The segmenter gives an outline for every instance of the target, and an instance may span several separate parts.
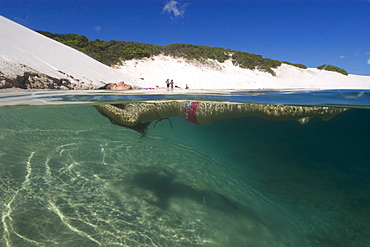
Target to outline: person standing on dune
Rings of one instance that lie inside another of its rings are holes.
[[[166,83],[167,87],[168,89],[170,85],[170,82],[168,78],[165,83]]]
[[[171,89],[173,89],[174,85],[174,81],[172,79],[170,83],[171,85]]]

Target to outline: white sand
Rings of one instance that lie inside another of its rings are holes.
[[[320,70],[314,68],[302,69],[292,66],[284,64],[275,70],[276,76],[256,70],[244,69],[233,65],[230,60],[220,64],[218,61],[210,60],[205,64],[195,61],[188,61],[161,55],[155,57],[139,60],[132,60],[124,62],[124,65],[119,67],[122,71],[136,77],[136,79],[141,78],[136,84],[143,87],[153,87],[157,85],[161,87],[165,86],[166,79],[173,79],[176,85],[184,89],[186,84],[192,89],[298,89],[335,89],[339,88],[344,89],[370,89],[370,76],[350,75],[346,76],[339,73]]]
[[[89,85],[96,87],[103,86],[102,82],[106,83],[124,81],[134,86],[145,87],[165,87],[165,79],[173,79],[177,86],[184,88],[186,84],[192,89],[294,89],[298,88],[307,89],[370,89],[370,76],[363,76],[353,75],[345,76],[335,72],[321,71],[313,68],[301,69],[284,64],[275,70],[277,76],[275,77],[268,73],[255,70],[243,69],[233,65],[231,61],[221,63],[211,60],[204,64],[197,61],[187,61],[183,59],[176,59],[171,57],[161,56],[139,60],[124,61],[124,65],[114,69],[102,64],[82,53],[37,33],[31,30],[0,16],[0,71],[6,78],[15,77],[24,73],[25,69],[23,65],[26,65],[34,70],[55,78],[68,78],[71,83]]]

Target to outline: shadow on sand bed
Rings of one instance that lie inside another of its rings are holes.
[[[131,181],[133,186],[152,192],[157,197],[153,200],[147,202],[157,207],[162,210],[169,210],[171,206],[169,201],[173,198],[180,198],[184,200],[191,200],[210,209],[212,209],[227,215],[226,219],[234,220],[236,225],[239,225],[240,229],[244,232],[246,231],[246,226],[242,226],[246,222],[253,222],[252,224],[256,227],[264,229],[277,236],[285,236],[287,233],[276,215],[271,212],[261,212],[251,206],[240,203],[220,193],[210,190],[196,189],[189,185],[177,181],[176,175],[166,170],[161,170],[153,169],[153,170],[135,174]],[[289,232],[288,235],[293,234]],[[242,220],[244,223],[240,223]]]
[[[158,200],[156,201],[148,202],[162,209],[168,209],[169,205],[169,200],[172,198],[184,198],[192,200],[198,203],[203,204],[208,207],[225,212],[233,213],[239,210],[239,206],[238,203],[219,193],[209,190],[202,190],[196,189],[190,186],[176,181],[176,176],[168,171],[150,171],[136,174],[133,179],[133,184],[143,189],[148,190],[154,193]]]

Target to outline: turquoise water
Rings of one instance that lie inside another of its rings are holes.
[[[370,188],[369,143],[370,97],[368,91],[308,91],[281,92],[273,91],[168,93],[125,94],[100,92],[21,91],[0,94],[0,145],[0,211],[2,222],[0,226],[0,246],[300,246],[368,246],[370,242]],[[274,121],[251,117],[224,120],[208,126],[195,125],[177,117],[171,118],[173,130],[165,120],[149,126],[148,135],[142,139],[137,132],[111,124],[108,119],[97,112],[93,105],[103,103],[122,103],[164,99],[171,100],[211,100],[237,102],[277,103],[306,105],[327,105],[352,108],[328,121],[313,119],[304,125],[294,121]]]

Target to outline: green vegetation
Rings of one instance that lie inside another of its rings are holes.
[[[348,75],[348,72],[345,70],[332,65],[320,65],[322,66],[318,66],[317,69],[323,69],[328,71],[332,71],[340,73],[344,75]]]
[[[249,53],[245,52],[235,51],[237,52],[234,52],[232,56],[231,56],[233,64],[242,68],[255,69],[256,69],[268,72],[275,76],[275,72],[271,68],[276,68],[281,65],[282,62],[277,60],[273,60],[268,58],[263,58],[262,56]]]
[[[187,59],[195,59],[200,61],[208,59],[212,59],[221,62],[223,62],[229,58],[228,53],[232,51],[224,48],[218,47],[213,47],[197,45],[185,44],[169,44],[171,45],[161,47],[163,48],[162,53],[165,55],[176,57],[183,57]]]
[[[110,66],[121,64],[122,61],[136,59],[149,58],[153,56],[161,54],[174,57],[180,57],[191,60],[195,59],[201,62],[211,59],[221,62],[231,59],[234,65],[249,69],[256,69],[267,72],[275,76],[273,68],[277,68],[283,63],[298,67],[304,69],[308,68],[304,65],[280,61],[245,52],[237,51],[220,47],[214,47],[198,45],[184,44],[172,44],[165,46],[129,41],[103,41],[98,39],[94,40],[89,40],[86,36],[74,34],[54,34],[49,32],[37,31],[37,32],[78,50],[103,63]],[[332,66],[337,69],[331,71],[344,72],[348,74],[345,70]],[[333,68],[328,66],[325,69],[329,70]]]
[[[98,39],[90,41],[87,37],[75,34],[55,34],[47,32],[41,31],[36,31],[46,36],[78,50],[103,63],[110,66],[119,64],[123,60],[139,59],[142,58],[160,54],[163,47],[154,45],[134,42],[130,41],[116,41],[112,40],[108,41],[103,41]]]
[[[306,68],[308,67],[302,64],[296,64],[285,61],[283,63],[293,66],[304,69],[308,69]]]

